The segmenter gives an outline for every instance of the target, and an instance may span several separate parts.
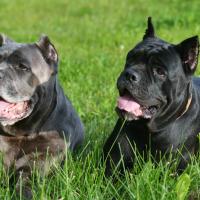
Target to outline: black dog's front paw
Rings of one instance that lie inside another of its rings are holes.
[[[19,184],[17,184],[16,187],[16,194],[18,198],[19,196],[19,199],[32,200],[33,198],[33,194],[31,188],[32,187],[27,186],[23,186]]]

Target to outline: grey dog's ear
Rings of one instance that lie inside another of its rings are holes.
[[[198,63],[199,49],[199,41],[198,36],[194,36],[194,37],[189,38],[183,41],[179,44],[175,46],[176,49],[180,56],[184,69],[187,74],[193,74],[195,71]]]
[[[58,62],[58,55],[56,50],[54,46],[50,41],[50,40],[47,35],[42,35],[39,40],[36,44],[38,46],[42,53],[48,64],[52,64],[57,66]]]
[[[152,18],[150,17],[148,17],[147,26],[147,28],[143,37],[143,40],[147,38],[152,37],[152,38],[155,37],[155,33],[154,28],[152,21]]]
[[[0,34],[0,46],[3,46],[5,44],[15,42],[9,38],[5,35],[4,34]]]

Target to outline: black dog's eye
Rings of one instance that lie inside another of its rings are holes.
[[[154,67],[153,70],[153,74],[162,78],[164,78],[166,75],[166,73],[164,69],[160,67]]]
[[[30,69],[28,66],[22,63],[19,63],[17,67],[19,69],[23,71],[29,71]]]

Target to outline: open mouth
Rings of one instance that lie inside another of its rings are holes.
[[[154,105],[149,106],[140,104],[139,101],[136,100],[126,88],[123,92],[120,92],[120,96],[117,101],[117,111],[120,116],[128,120],[128,121],[135,120],[140,119],[138,118],[151,119],[153,115],[154,115],[158,108],[158,106]]]
[[[25,101],[24,101],[13,103],[7,101],[0,97],[0,123],[5,126],[6,125],[11,125],[20,120],[21,120],[29,115],[32,110],[31,100]]]

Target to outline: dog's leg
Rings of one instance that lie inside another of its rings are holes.
[[[21,194],[25,199],[31,199],[33,195],[31,188],[31,177],[33,172],[36,171],[39,176],[42,177],[48,174],[53,166],[61,163],[64,158],[67,146],[63,138],[61,138],[57,132],[42,132],[33,136],[21,137],[16,139],[15,144],[18,144],[17,148],[21,150],[17,154],[15,158],[14,165],[13,167],[15,171],[17,181],[16,185],[16,189],[17,195]],[[15,143],[12,140],[13,144]]]
[[[112,175],[115,168],[117,167],[117,169],[121,171],[123,174],[124,169],[128,169],[132,168],[134,160],[133,145],[132,147],[131,142],[128,137],[124,131],[123,124],[119,119],[112,133],[106,142],[103,149],[104,153],[104,158],[106,166],[105,172],[106,176],[110,176]]]
[[[112,133],[106,142],[103,149],[104,153],[104,157],[106,166],[106,175],[109,176],[113,174],[113,167],[117,167],[116,166],[120,169],[122,173],[124,173],[124,169],[130,169],[132,168],[136,158],[141,158],[145,160],[147,155],[146,153],[148,148],[149,148],[149,132],[147,126],[145,125],[143,120],[132,121],[131,123],[126,121],[121,121],[123,120],[119,119],[116,124]],[[140,156],[142,157],[137,157]]]

